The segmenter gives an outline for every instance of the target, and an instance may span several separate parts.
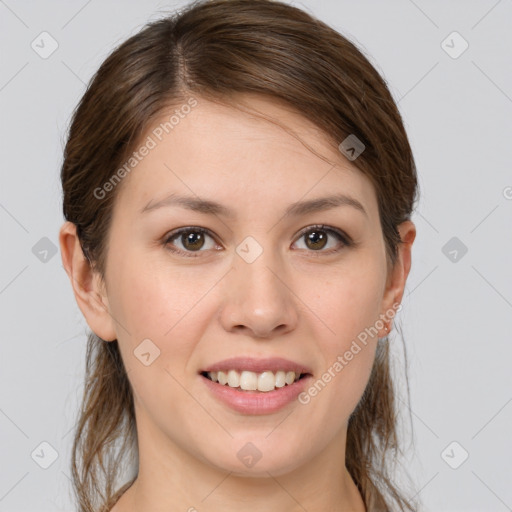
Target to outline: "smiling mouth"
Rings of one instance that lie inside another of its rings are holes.
[[[229,371],[205,372],[207,371],[200,372],[200,375],[217,384],[228,387],[241,392],[268,392],[277,390],[291,385],[300,380],[309,376],[309,373],[298,373],[291,371],[280,371],[274,372],[270,371],[266,371],[258,373],[250,371],[245,371],[227,370]]]

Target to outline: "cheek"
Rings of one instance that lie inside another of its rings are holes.
[[[313,295],[309,294],[312,305],[311,309],[316,313],[324,325],[324,333],[330,332],[331,336],[326,338],[333,340],[328,346],[329,351],[339,351],[348,349],[352,340],[360,335],[364,339],[364,333],[370,331],[379,317],[383,293],[383,278],[380,268],[374,263],[358,268],[351,268],[349,272],[344,272],[333,275],[324,284],[321,292]],[[307,296],[307,289],[303,289],[303,296]],[[369,340],[372,335],[368,335]]]
[[[330,410],[328,416],[332,418],[344,418],[348,421],[348,416],[355,408],[367,384],[373,365],[378,338],[376,324],[379,317],[382,295],[383,278],[380,268],[374,264],[361,269],[352,268],[350,274],[333,276],[323,288],[323,293],[311,295],[312,309],[320,319],[316,333],[316,338],[323,357],[323,371],[306,391],[303,402],[318,400],[317,407],[322,401],[324,407]]]
[[[113,306],[113,315],[126,329],[118,326],[118,336],[125,366],[137,391],[146,397],[151,390],[161,388],[162,382],[169,381],[174,382],[169,373],[181,383],[189,376],[194,359],[193,355],[212,321],[216,306],[212,291],[219,279],[219,275],[212,273],[186,272],[184,268],[157,263],[152,263],[147,257],[144,265],[137,265],[133,258],[131,263],[127,259],[116,268]],[[149,352],[155,358],[150,367],[145,367],[137,356]]]
[[[208,282],[195,284],[176,273],[167,272],[163,269],[147,268],[130,279],[118,279],[120,284],[116,291],[115,309],[113,313],[126,330],[118,326],[119,343],[125,367],[137,399],[156,414],[159,406],[164,403],[173,404],[168,411],[170,415],[187,397],[179,383],[185,382],[189,369],[189,362],[208,319],[208,312],[204,310],[205,302],[201,300],[211,286]],[[176,401],[170,400],[171,396],[177,397]]]
[[[196,326],[198,319],[197,305],[215,282],[214,276],[193,275],[177,267],[167,266],[159,262],[154,264],[146,258],[143,264],[137,264],[135,257],[131,262],[127,261],[118,266],[112,280],[114,300],[112,304],[113,315],[124,320],[124,324],[131,336],[135,341],[140,338],[153,338],[163,341],[173,338],[173,333],[183,330],[182,325],[191,323],[189,318],[194,317]]]
[[[348,332],[338,337],[338,342],[324,345],[324,356],[325,360],[322,372],[315,376],[310,385],[299,398],[300,403],[312,405],[316,414],[327,419],[329,424],[324,427],[333,435],[341,426],[345,425],[361,398],[369,379],[374,361],[377,344],[377,339],[352,336]]]

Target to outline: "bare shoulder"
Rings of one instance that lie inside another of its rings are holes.
[[[134,508],[129,505],[131,501],[131,495],[133,491],[133,485],[135,481],[132,481],[127,483],[120,489],[116,493],[113,498],[114,504],[107,512],[128,512]]]
[[[116,502],[118,503],[113,504],[115,505],[107,512],[125,512],[121,504],[120,505],[120,501]]]
[[[129,490],[124,489],[124,490],[119,491],[120,496],[116,499],[113,506],[107,512],[128,512],[133,509],[128,505],[129,497]]]
[[[110,508],[108,512],[126,512],[126,510],[123,506],[121,502],[123,500],[119,499],[113,506],[114,507]]]

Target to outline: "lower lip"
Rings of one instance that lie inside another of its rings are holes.
[[[202,375],[199,375],[208,388],[216,397],[236,411],[245,414],[268,414],[276,412],[296,399],[299,394],[303,391],[312,375],[308,375],[289,385],[267,392],[263,392],[239,391],[234,388],[214,382]]]

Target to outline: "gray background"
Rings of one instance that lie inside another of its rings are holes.
[[[391,1],[305,0],[294,3],[323,19],[359,45],[387,80],[403,115],[418,166],[421,199],[413,218],[419,232],[413,249],[413,265],[397,322],[402,325],[409,358],[415,452],[408,448],[407,474],[412,478],[427,511],[512,511],[512,424],[511,344],[512,272],[510,268],[512,213],[511,137],[512,131],[512,0],[458,1],[395,0]],[[66,130],[72,111],[84,91],[88,80],[114,46],[152,20],[185,2],[127,1],[56,1],[39,2],[0,0],[0,83],[2,174],[0,201],[1,244],[0,289],[1,326],[0,387],[0,511],[73,511],[69,495],[69,459],[73,425],[81,390],[87,327],[75,302],[58,250],[58,230],[62,222],[59,173]],[[39,35],[46,30],[59,46],[46,60],[30,46],[39,44],[38,52],[51,50],[51,39]],[[391,336],[400,363],[400,338],[396,331]],[[46,469],[40,467],[51,463],[54,449],[59,457]]]

